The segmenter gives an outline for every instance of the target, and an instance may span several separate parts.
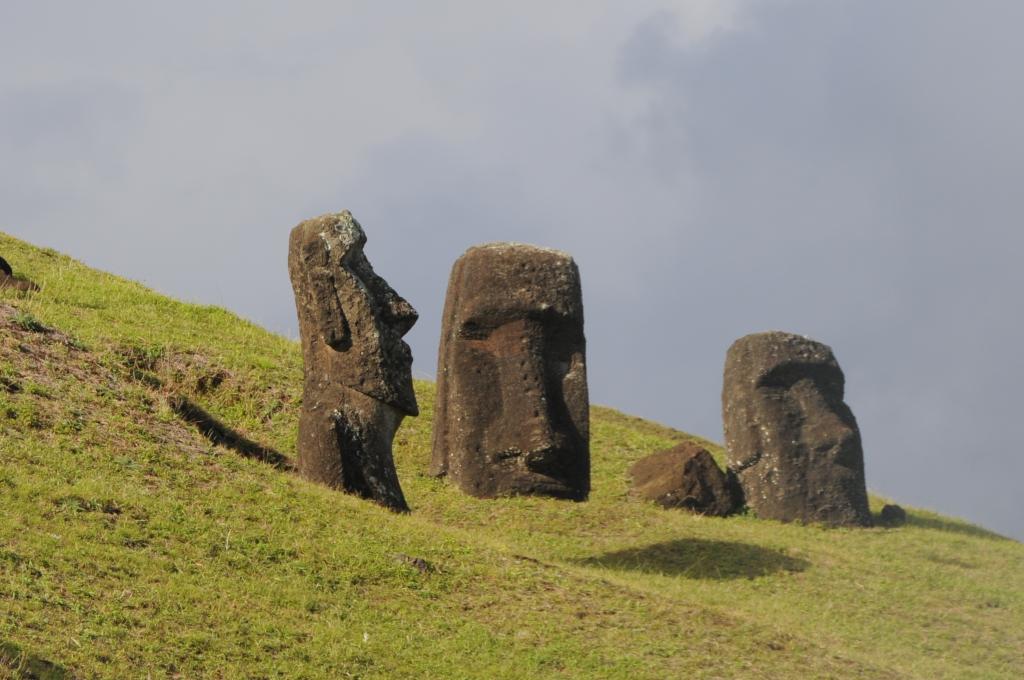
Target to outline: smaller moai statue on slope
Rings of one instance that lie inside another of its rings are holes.
[[[418,319],[415,309],[374,272],[363,251],[367,236],[348,210],[303,221],[291,231],[289,247],[289,271],[295,295],[304,363],[304,390],[298,437],[298,470],[304,478],[373,500],[394,511],[409,511],[393,463],[392,444],[394,436],[404,416],[419,414],[411,378],[411,351],[402,338]]]
[[[762,518],[841,525],[869,526],[871,522],[866,489],[861,437],[854,415],[844,400],[844,376],[829,346],[801,336],[777,331],[748,335],[736,341],[727,351],[722,398],[725,436],[729,467],[738,477],[748,506]]]
[[[447,293],[440,346],[431,474],[448,477],[468,494],[485,498],[512,495],[539,495],[585,501],[589,492],[589,413],[580,279],[576,264],[566,253],[522,244],[496,243],[471,248],[454,264]]]

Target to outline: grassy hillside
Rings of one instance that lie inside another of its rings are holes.
[[[0,677],[23,677],[29,668],[80,678],[690,678],[1018,678],[1024,671],[1024,546],[965,523],[910,508],[909,525],[894,529],[846,530],[782,524],[745,517],[714,519],[673,512],[628,498],[625,471],[632,461],[689,435],[602,408],[593,409],[593,491],[589,503],[537,499],[474,500],[427,476],[433,385],[417,383],[423,415],[406,421],[395,442],[398,470],[413,513],[404,517],[302,481],[289,471],[211,444],[167,405],[171,396],[186,396],[260,446],[293,459],[302,366],[298,346],[219,309],[185,304],[0,234],[0,254],[44,289],[30,296],[0,293]]]

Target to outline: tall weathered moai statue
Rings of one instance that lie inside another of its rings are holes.
[[[780,332],[750,334],[736,341],[727,352],[722,399],[725,436],[729,467],[737,474],[748,505],[761,517],[785,521],[817,522],[833,525],[870,525],[861,439],[855,416],[844,401],[844,376],[829,346],[801,336]]]
[[[453,266],[446,298],[439,354],[431,474],[447,477],[472,496],[541,495],[585,501],[590,490],[589,417],[581,288],[578,269],[572,258],[563,252],[521,244],[495,243],[470,248]]]
[[[395,511],[408,511],[393,462],[391,443],[404,416],[419,414],[411,378],[412,351],[402,339],[418,318],[417,311],[374,272],[363,251],[367,236],[348,210],[303,221],[291,231],[289,247],[289,271],[295,295],[304,363],[304,389],[298,439],[298,468],[302,477],[373,500]]]

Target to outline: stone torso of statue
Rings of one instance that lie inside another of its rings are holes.
[[[519,244],[497,243],[471,248],[454,265],[448,289],[440,345],[431,473],[447,476],[465,492],[474,496],[543,495],[585,501],[589,492],[589,413],[580,278],[575,262],[566,253]]]
[[[368,498],[396,511],[408,511],[394,466],[391,447],[394,435],[404,416],[419,414],[411,379],[411,351],[402,338],[418,319],[415,309],[374,272],[364,253],[366,234],[348,211],[305,220],[291,231],[289,247],[289,271],[295,295],[304,363],[304,389],[298,441],[298,469],[303,477]]]

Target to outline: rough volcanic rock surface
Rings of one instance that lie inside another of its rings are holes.
[[[736,341],[727,352],[722,396],[724,425],[729,467],[737,474],[748,504],[760,517],[788,521],[818,522],[833,525],[870,525],[861,440],[855,417],[844,401],[844,376],[830,348],[806,337],[780,332],[750,334]]]
[[[408,510],[394,467],[392,451],[393,436],[405,415],[418,415],[411,375],[411,352],[402,338],[418,319],[415,309],[374,272],[363,251],[367,236],[348,210],[303,221],[291,231],[289,248],[289,272],[294,289],[304,361],[304,391],[298,438],[298,468],[305,478],[363,496],[399,512]]]
[[[652,501],[665,508],[682,508],[702,515],[726,516],[736,511],[742,504],[742,497],[737,486],[719,467],[707,450],[693,442],[684,442],[672,448],[655,453],[634,463],[629,472],[632,479],[631,494],[640,498]]]
[[[574,260],[566,253],[522,244],[496,243],[470,248],[453,266],[446,299],[440,343],[431,471],[436,476],[446,475],[465,492],[474,496],[541,495],[585,501],[590,489],[589,414],[580,276]]]

